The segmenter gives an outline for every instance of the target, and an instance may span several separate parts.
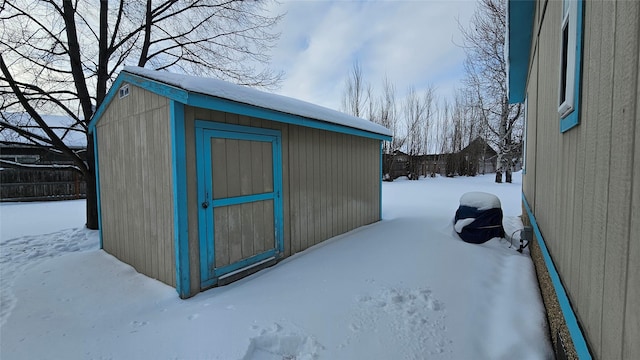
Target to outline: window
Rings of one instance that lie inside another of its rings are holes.
[[[559,88],[558,111],[560,118],[561,131],[564,132],[579,124],[579,114],[582,50],[582,10],[583,4],[582,0],[563,0],[563,17],[561,25],[560,73]]]
[[[127,84],[125,85],[123,85],[119,90],[119,98],[123,98],[129,95],[129,85]]]

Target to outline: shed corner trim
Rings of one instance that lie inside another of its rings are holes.
[[[184,104],[171,99],[170,104],[171,141],[172,159],[173,193],[174,204],[173,209],[175,253],[176,289],[181,298],[187,298],[191,295],[190,284],[189,246],[188,237],[187,189],[186,148],[186,134],[184,116]]]

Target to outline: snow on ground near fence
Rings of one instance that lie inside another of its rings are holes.
[[[9,293],[17,299],[0,330],[0,358],[23,359],[137,358],[144,359],[254,359],[543,359],[552,357],[546,330],[545,318],[530,256],[516,252],[505,239],[493,239],[482,245],[465,244],[453,232],[452,221],[460,196],[467,191],[485,191],[499,195],[505,215],[505,229],[509,235],[520,227],[520,174],[516,174],[513,184],[493,184],[491,175],[472,178],[401,180],[383,184],[383,221],[344,234],[289,258],[275,266],[227,286],[212,289],[187,300],[179,300],[174,289],[146,277],[97,248],[95,232],[74,229],[46,235],[3,240],[0,265],[3,274],[16,278],[2,284],[2,294]],[[68,243],[75,237],[92,249],[67,255],[68,251],[87,250],[86,246],[41,246],[46,256],[20,256],[20,246],[28,253],[33,244]],[[32,220],[28,218],[5,224],[6,205],[2,204],[2,226],[28,230]],[[52,210],[50,217],[61,218],[65,215]]]

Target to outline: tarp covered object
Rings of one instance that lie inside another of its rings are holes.
[[[462,240],[466,242],[478,244],[483,243],[495,237],[505,237],[505,232],[502,224],[503,214],[499,199],[493,194],[478,192],[471,192],[463,195],[460,200],[460,205],[455,214],[454,225],[455,230]]]

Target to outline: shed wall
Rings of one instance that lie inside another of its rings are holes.
[[[139,272],[175,287],[175,257],[173,209],[173,194],[169,100],[146,90],[130,85],[130,95],[121,99],[114,98],[97,124],[97,134],[100,182],[102,237],[104,250],[132,266]]]
[[[375,140],[233,114],[185,106],[188,186],[189,230],[189,242],[191,265],[191,290],[193,294],[200,290],[198,235],[198,210],[195,141],[195,120],[206,120],[232,124],[280,130],[282,135],[282,144],[284,235],[284,255],[289,256],[334,236],[376,221],[380,219],[380,142]]]
[[[527,93],[527,146],[526,173],[523,180],[523,191],[532,209],[594,356],[603,359],[623,359],[640,358],[640,271],[640,236],[640,164],[635,160],[640,158],[639,94],[638,90],[639,76],[640,2],[589,1],[584,3],[584,41],[580,125],[562,134],[559,129],[558,90],[562,1],[538,1]]]

